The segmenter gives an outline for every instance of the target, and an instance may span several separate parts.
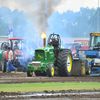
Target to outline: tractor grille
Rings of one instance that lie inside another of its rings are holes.
[[[33,61],[32,63],[33,67],[41,67],[41,62],[39,62]]]

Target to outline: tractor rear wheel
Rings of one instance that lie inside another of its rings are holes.
[[[46,72],[41,73],[41,71],[36,71],[34,72],[36,76],[46,76],[47,75]]]
[[[54,65],[52,64],[51,63],[48,67],[48,75],[49,77],[53,77],[55,72],[54,69]]]
[[[1,62],[2,66],[2,72],[6,72],[7,68],[7,62],[5,61],[3,61]]]
[[[58,75],[61,76],[71,76],[71,73],[73,65],[73,60],[71,50],[67,49],[63,49],[65,50],[60,51],[58,55],[57,63],[58,69]]]
[[[34,73],[27,70],[27,75],[28,77],[32,77],[33,74]]]

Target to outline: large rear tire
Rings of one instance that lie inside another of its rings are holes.
[[[58,75],[61,76],[71,76],[71,73],[73,65],[73,60],[71,50],[67,49],[63,49],[65,50],[60,51],[58,55],[57,63],[58,69]]]

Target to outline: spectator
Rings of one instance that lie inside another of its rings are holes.
[[[7,65],[7,72],[11,72],[10,68],[14,69],[16,73],[17,69],[18,68],[16,68],[12,65],[13,59],[13,52],[9,46],[8,49],[8,57],[9,57]]]

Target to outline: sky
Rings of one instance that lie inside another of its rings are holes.
[[[16,29],[17,30],[19,29],[18,34],[19,37],[24,37],[28,39],[26,40],[33,41],[33,40],[35,41],[34,44],[36,44],[40,46],[42,46],[42,41],[40,35],[41,37],[42,32],[46,33],[47,35],[51,34],[51,30],[53,34],[53,32],[59,34],[60,32],[59,33],[55,32],[55,30],[57,30],[58,26],[57,28],[55,23],[56,22],[52,20],[59,16],[54,15],[57,13],[54,11],[59,11],[57,12],[58,14],[56,15],[62,15],[69,10],[72,11],[74,11],[69,13],[72,13],[73,16],[75,14],[73,12],[74,12],[79,12],[81,7],[87,8],[87,7],[91,9],[91,8],[95,8],[95,10],[98,6],[98,0],[0,0],[0,8],[3,9],[3,7],[7,7],[8,11],[2,10],[2,13],[6,13],[4,15],[7,17],[11,18],[11,22],[8,23],[8,25],[10,25],[12,21],[14,25],[16,23],[15,27],[13,24],[15,31],[15,33],[13,34],[16,34]],[[68,21],[64,21],[64,19],[62,19],[62,23],[59,20],[59,23],[56,23],[60,25],[61,24],[65,24],[69,22]],[[61,27],[64,32],[66,32],[63,34],[70,34],[68,33],[67,33],[64,26],[63,25],[63,29],[62,26],[59,28],[61,31]],[[53,27],[52,25],[55,25],[56,29],[53,31]],[[70,16],[67,16],[67,19],[72,20]],[[51,19],[52,24],[50,26],[49,19]],[[33,52],[33,50],[29,50],[32,52]],[[100,0],[99,1],[99,6],[100,4]],[[52,28],[49,29],[49,27],[52,27]],[[16,18],[18,19],[20,20],[16,20]],[[59,17],[58,19],[60,19]],[[9,11],[10,10],[12,11]],[[53,17],[55,18],[52,18]],[[70,26],[70,23],[69,24]],[[31,45],[30,46],[31,48]]]
[[[93,8],[97,8],[98,6],[98,1],[100,0],[0,0],[0,7],[1,7],[5,6],[9,8],[12,12],[17,9],[20,13],[22,11],[28,14],[29,20],[29,22],[32,18],[34,25],[35,26],[33,26],[38,34],[42,34],[42,32],[49,33],[48,30],[49,25],[48,21],[52,16],[55,11],[58,11],[61,15],[64,12],[68,12],[66,11],[70,10],[74,12],[76,12],[80,11],[80,7],[85,7],[83,8],[89,7],[90,9]],[[99,4],[100,6],[100,1]]]
[[[85,7],[83,8],[89,7],[91,10],[91,8],[95,8],[95,10],[98,6],[99,3],[99,7],[100,6],[100,0],[62,0],[61,4],[60,2],[59,4],[56,8],[56,10],[60,13],[66,12],[68,10],[73,10],[71,11],[76,12],[80,11],[80,7]],[[99,1],[99,2],[98,2],[98,1]]]
[[[91,7],[96,8],[98,7],[98,1],[99,1],[99,5],[100,5],[100,1],[99,0],[54,0],[58,2],[60,1],[60,2],[55,9],[56,10],[60,13],[66,12],[67,10],[71,10],[75,12],[78,12],[80,9],[80,7],[86,7],[93,8]],[[39,4],[37,2],[38,0],[0,0],[0,7],[5,6],[9,7],[12,11],[17,8],[19,9],[19,11],[23,10],[27,12],[34,11],[36,10]],[[54,1],[52,0],[39,0],[41,1]],[[34,9],[32,6],[35,5]],[[31,6],[29,6],[30,2],[31,4]],[[18,4],[19,3],[21,4]],[[33,2],[33,5],[32,4]],[[27,9],[28,8],[30,9]]]
[[[43,32],[47,33],[47,27],[49,26],[48,24],[48,20],[52,14],[55,10],[55,7],[63,0],[0,0],[0,7],[4,6],[8,7],[11,11],[15,11],[13,10],[18,9],[18,11],[23,11],[27,13],[28,13],[29,17],[34,20],[35,29],[37,32],[39,34]]]

